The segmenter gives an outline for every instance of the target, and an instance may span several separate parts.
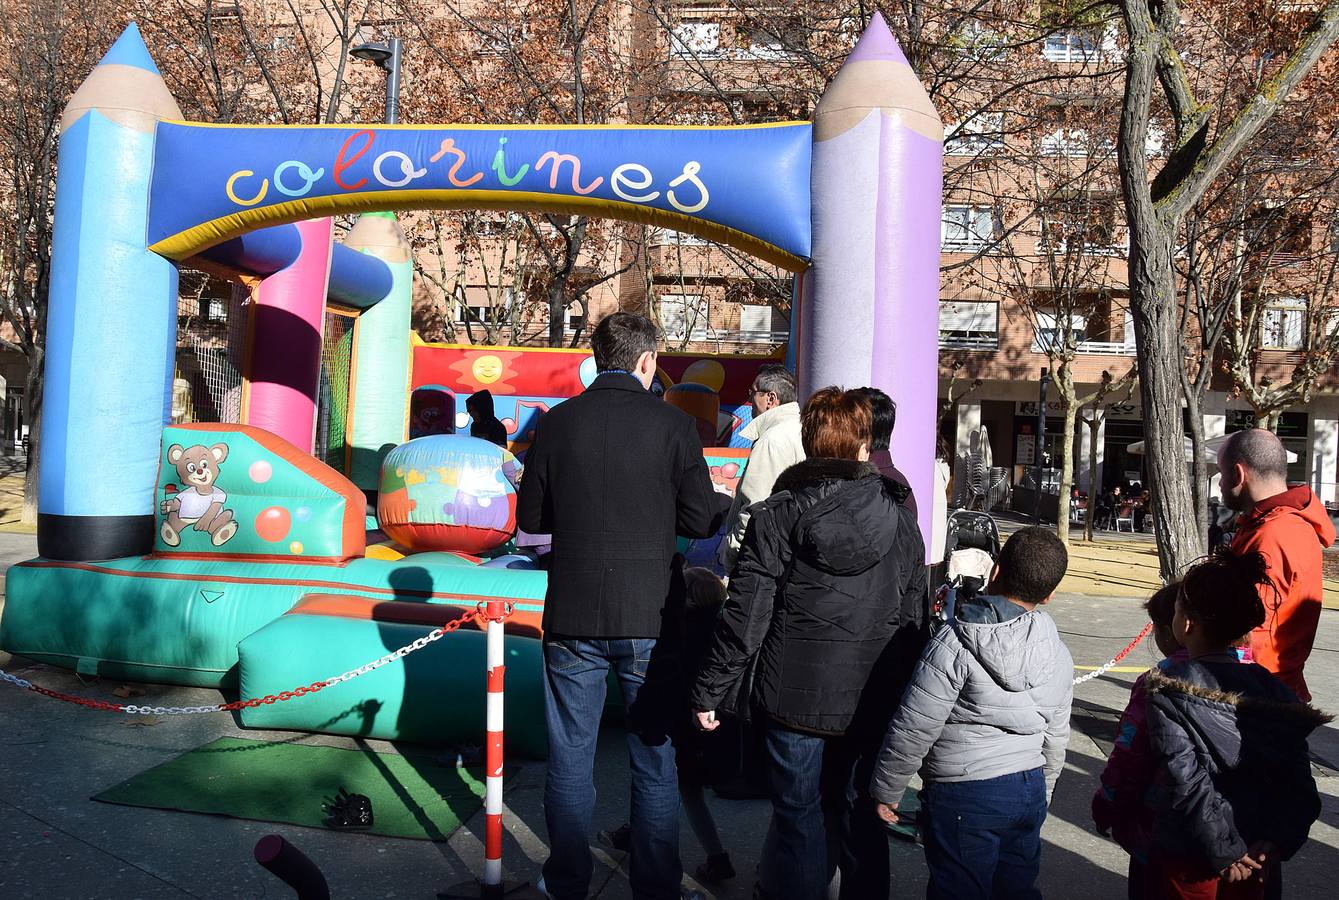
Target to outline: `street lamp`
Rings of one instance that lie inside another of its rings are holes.
[[[390,37],[389,41],[365,43],[353,48],[350,52],[357,59],[373,63],[388,73],[386,85],[385,121],[388,125],[398,123],[398,104],[401,64],[401,39]]]
[[[1034,451],[1036,502],[1034,510],[1034,517],[1037,524],[1041,523],[1041,505],[1043,462],[1043,451],[1046,428],[1046,413],[1047,389],[1051,379],[1048,368],[1042,367],[1040,373],[1040,384],[1036,443]]]

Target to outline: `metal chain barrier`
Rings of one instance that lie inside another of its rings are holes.
[[[1117,665],[1132,652],[1141,641],[1151,632],[1153,625],[1149,622],[1130,644],[1109,661],[1091,672],[1074,679],[1074,686],[1082,684],[1099,677],[1105,674]]]
[[[475,610],[438,628],[414,641],[375,660],[332,677],[267,696],[211,705],[182,707],[124,704],[92,699],[52,690],[38,685],[0,669],[0,681],[55,699],[97,710],[135,715],[180,716],[228,712],[286,701],[317,692],[325,688],[346,682],[394,662],[422,649],[471,622],[475,622],[482,626],[491,619],[501,621],[511,616],[514,608],[512,602],[505,602],[502,615],[490,617],[485,610],[487,601],[478,603]]]

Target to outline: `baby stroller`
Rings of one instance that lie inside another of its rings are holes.
[[[952,511],[947,520],[944,565],[945,581],[936,594],[933,623],[936,627],[949,619],[954,601],[973,598],[985,588],[1001,549],[1001,543],[996,523],[988,513],[963,509]]]

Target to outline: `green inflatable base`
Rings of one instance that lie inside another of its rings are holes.
[[[486,743],[486,634],[464,630],[451,633],[400,660],[315,693],[242,710],[241,720],[246,727],[308,731],[396,740],[482,746]],[[330,678],[376,659],[431,632],[431,627],[304,614],[284,615],[244,639],[239,646],[241,695],[245,699],[263,697]],[[539,640],[510,635],[505,638],[505,753],[542,759],[547,753],[544,712],[542,648]]]
[[[238,643],[291,609],[305,594],[339,593],[368,599],[450,604],[473,609],[480,600],[496,597],[512,600],[518,613],[541,614],[547,581],[545,572],[481,568],[436,553],[398,560],[356,559],[344,565],[134,557],[95,563],[32,560],[10,567],[5,576],[6,600],[0,622],[0,649],[86,674],[157,683],[230,688],[237,683]]]

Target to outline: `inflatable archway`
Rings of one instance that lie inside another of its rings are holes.
[[[877,15],[816,109],[814,122],[741,127],[305,126],[219,126],[185,122],[133,24],[71,99],[62,123],[49,312],[39,511],[39,550],[45,557],[70,560],[134,556],[152,548],[155,474],[170,406],[179,261],[202,259],[261,282],[248,389],[250,422],[309,446],[314,356],[321,334],[311,306],[330,299],[361,310],[358,390],[365,417],[353,427],[354,481],[366,488],[380,453],[405,438],[408,394],[408,283],[413,267],[394,219],[363,217],[344,245],[333,244],[327,215],[441,206],[593,213],[705,235],[795,271],[800,312],[791,347],[803,393],[827,383],[879,385],[900,404],[894,454],[915,488],[927,496],[932,487],[935,398],[942,130],[937,114],[882,19]],[[395,377],[361,377],[365,362]],[[928,535],[931,504],[922,502],[922,528]]]

